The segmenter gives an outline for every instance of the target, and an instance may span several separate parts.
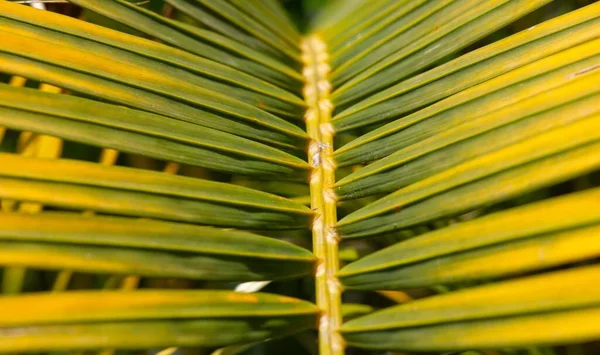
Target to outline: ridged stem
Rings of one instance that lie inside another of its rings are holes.
[[[329,98],[331,86],[328,80],[328,75],[330,70],[326,45],[316,35],[302,39],[303,74],[305,78],[304,97],[307,107],[305,118],[307,132],[311,139],[308,151],[308,159],[313,168],[310,177],[311,208],[316,213],[312,228],[314,253],[318,260],[315,276],[316,280],[316,302],[322,311],[318,326],[319,330],[319,349],[321,355],[344,355],[344,343],[337,330],[341,327],[341,286],[336,276],[339,267],[338,252],[338,236],[334,227],[337,221],[336,206],[336,198],[332,188],[335,182],[335,164],[332,158],[334,130],[330,121],[333,106]]]

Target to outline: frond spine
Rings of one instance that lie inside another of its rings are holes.
[[[304,97],[307,107],[305,118],[307,130],[311,140],[308,150],[308,159],[313,169],[310,176],[311,207],[315,213],[315,219],[312,226],[313,242],[313,249],[318,261],[316,272],[316,301],[322,312],[318,326],[319,330],[319,343],[320,353],[326,355],[344,355],[344,343],[337,330],[341,327],[341,285],[336,276],[339,267],[338,252],[339,239],[335,227],[337,220],[336,206],[337,200],[333,190],[335,179],[335,163],[333,159],[333,143],[334,131],[331,121],[333,106],[328,97],[332,87],[327,78],[330,71],[326,44],[319,38],[313,35],[304,39],[302,43],[303,74],[305,78]]]

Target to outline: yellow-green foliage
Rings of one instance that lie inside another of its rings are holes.
[[[342,355],[351,347],[359,354],[375,351],[434,352],[477,350],[489,354],[596,354],[599,348],[584,344],[600,339],[600,71],[600,3],[582,0],[331,0],[320,8],[301,32],[278,0],[78,0],[41,2],[0,0],[0,264],[3,268],[0,303],[0,353],[99,351],[106,355],[167,347],[201,348],[199,354],[238,354],[254,347],[254,353]]]

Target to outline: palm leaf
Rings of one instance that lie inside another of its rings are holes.
[[[240,342],[261,340],[297,329],[307,329],[314,320],[317,309],[309,303],[286,297],[266,294],[240,295],[225,291],[162,291],[112,292],[77,292],[66,294],[44,294],[6,298],[2,300],[4,309],[27,309],[32,312],[20,313],[18,317],[5,313],[2,322],[2,351],[36,351],[54,349],[80,349],[117,346],[125,348],[153,347],[170,345],[215,347]],[[175,309],[179,316],[173,314]]]
[[[206,31],[159,16],[151,12],[121,0],[100,1],[92,0],[77,0],[71,2],[101,14],[160,39],[179,48],[216,61],[227,64],[243,71],[260,75],[290,88],[298,85],[301,80],[300,75],[279,61],[252,49],[236,41],[232,41],[226,37],[213,32]],[[235,52],[238,56],[232,56],[224,50]]]
[[[270,32],[278,36],[289,43],[289,44],[297,46],[299,44],[301,37],[296,28],[291,23],[285,11],[278,11],[277,2],[249,2],[241,0],[232,0],[231,3],[251,17],[254,20],[260,22],[260,24],[270,30]]]
[[[46,213],[36,216],[25,214],[3,213],[0,234],[3,246],[1,263],[5,265],[24,265],[47,269],[67,269],[81,271],[120,274],[134,273],[139,275],[159,277],[178,277],[213,280],[255,280],[287,278],[310,273],[313,266],[313,258],[308,251],[284,242],[244,232],[183,224],[117,217],[98,217],[59,213]]]
[[[298,43],[281,41],[284,39],[280,37],[274,32],[269,30],[255,18],[250,17],[227,2],[217,2],[202,0],[196,0],[196,2],[214,11],[222,16],[233,24],[245,29],[250,34],[289,56],[290,58],[300,62],[300,52],[298,48]],[[173,4],[174,0],[168,0]]]
[[[268,53],[273,56],[282,59],[283,53],[270,46],[262,40],[251,35],[242,30],[238,29],[234,24],[230,24],[227,20],[221,20],[217,15],[213,15],[209,9],[198,6],[198,3],[195,4],[185,0],[171,0],[168,3],[186,15],[204,25],[212,30],[253,48],[262,53]]]
[[[529,263],[539,268],[550,265],[546,251],[557,241],[557,246],[562,235],[579,241],[571,244],[580,255],[590,251],[591,256],[596,254],[592,247],[594,243],[580,243],[586,235],[595,235],[597,222],[600,218],[596,211],[600,202],[598,189],[594,189],[558,198],[546,200],[521,207],[510,209],[467,222],[427,233],[381,250],[343,268],[338,275],[347,287],[383,289],[414,286],[409,277],[410,269],[416,270],[412,279],[421,284],[439,284],[462,281],[457,278],[447,279],[427,279],[424,269],[431,265],[431,270],[440,274],[467,271],[455,265],[448,267],[441,267],[443,260],[460,259],[466,255],[465,262],[473,262],[477,269],[469,269],[470,274],[462,276],[472,279],[483,279],[492,276],[483,272],[483,268],[489,265],[499,276],[514,265]],[[500,262],[496,259],[483,263],[481,258],[475,258],[474,254],[488,255],[500,258],[505,249],[508,253],[519,252],[519,243],[536,248],[537,257],[516,258]]]
[[[600,144],[596,143],[584,146],[521,166],[456,188],[423,200],[405,207],[398,211],[366,218],[368,210],[360,210],[340,221],[338,228],[346,238],[362,237],[417,225],[426,222],[431,222],[443,217],[454,216],[484,206],[517,197],[521,194],[538,190],[543,187],[550,186],[597,170],[599,165],[597,150]],[[366,206],[374,209],[381,206]],[[357,218],[354,222],[349,218]]]
[[[136,62],[134,58],[120,58],[119,53],[111,53],[109,58],[101,55],[102,51],[96,52],[95,60],[83,62],[76,58],[93,53],[80,50],[76,44],[80,40],[69,43],[65,41],[53,42],[51,36],[46,36],[43,41],[36,40],[28,35],[22,35],[6,31],[4,35],[5,43],[3,50],[12,56],[27,58],[36,62],[34,50],[47,50],[53,53],[45,57],[40,67],[46,67],[55,68],[61,75],[62,82],[55,82],[60,86],[77,89],[74,82],[81,81],[85,77],[79,77],[78,72],[101,78],[96,80],[95,84],[101,86],[108,80],[114,81],[121,89],[119,94],[144,98],[148,101],[157,95],[166,96],[163,100],[172,100],[177,99],[194,106],[198,106],[243,120],[262,124],[270,129],[303,138],[305,134],[297,127],[257,108],[226,96],[182,80],[182,72],[171,77],[165,76],[148,75],[147,72],[162,72],[161,66],[154,62],[145,67],[142,61]],[[197,112],[196,118],[204,112],[188,106]],[[217,127],[218,123],[204,123],[210,127]],[[51,51],[51,47],[56,49],[58,45],[59,51]],[[209,119],[215,116],[208,113]],[[45,77],[40,75],[39,80]]]
[[[600,7],[593,5],[539,25],[530,31],[522,32],[472,52],[408,80],[404,81],[365,100],[340,113],[337,117],[339,124],[343,122],[375,122],[399,116],[419,107],[430,104],[464,90],[466,94],[456,95],[431,106],[426,110],[419,111],[422,116],[412,115],[374,130],[338,149],[335,156],[342,164],[351,159],[348,155],[353,150],[368,157],[359,147],[392,134],[443,111],[454,108],[502,89],[509,90],[510,86],[545,72],[545,68],[552,69],[567,65],[568,61],[558,62],[556,66],[543,66],[544,62],[549,65],[552,58],[563,58],[572,48],[597,38],[597,17],[600,13]],[[370,146],[369,148],[376,155],[369,159],[383,157],[395,149],[387,149],[380,153],[378,147]],[[537,72],[533,63],[542,64]]]
[[[360,49],[362,53],[369,53],[362,60],[356,61],[359,57],[354,56],[352,61],[346,62],[332,73],[332,82],[340,87],[331,95],[335,103],[342,104],[376,91],[427,66],[505,25],[547,3],[547,0],[533,1],[488,1],[480,2],[475,6],[468,0],[454,2],[443,0],[430,2],[422,8],[428,10],[423,12],[419,9],[414,11],[415,18],[399,22],[405,25],[401,30],[401,36],[395,30],[393,40],[377,39],[377,41],[386,43],[380,46]],[[346,80],[349,76],[353,76],[351,80]],[[435,51],[434,56],[429,52]],[[348,65],[354,61],[355,65]]]
[[[56,161],[28,158],[6,154],[2,156],[3,164],[0,174],[2,180],[1,193],[4,197],[18,200],[35,201],[57,206],[72,207],[144,217],[192,222],[206,225],[231,226],[253,229],[285,229],[300,228],[307,225],[312,214],[309,208],[276,196],[237,186],[161,173],[118,167],[111,167],[81,162],[65,160]]]
[[[3,115],[1,119],[3,125],[11,128],[50,133],[63,138],[117,149],[134,153],[138,153],[187,164],[243,174],[269,174],[269,169],[274,173],[287,173],[308,168],[305,162],[289,154],[243,138],[194,124],[169,119],[163,116],[71,96],[46,94],[36,90],[17,88],[0,84],[1,100]]]
[[[592,284],[598,273],[598,266],[591,266],[479,287],[417,301],[394,307],[365,316],[347,323],[342,330],[350,344],[382,349],[427,350],[476,348],[487,348],[501,346],[522,346],[532,342],[581,341],[595,338],[598,330],[597,323],[588,321],[597,315],[599,297]],[[556,287],[558,279],[563,287]],[[560,323],[559,319],[570,323]]]
[[[223,81],[272,96],[281,100],[297,104],[304,105],[301,100],[288,92],[255,77],[234,69],[219,62],[206,59],[172,47],[149,40],[130,35],[103,27],[48,12],[41,12],[21,6],[12,6],[3,1],[0,5],[2,9],[1,16],[10,19],[22,22],[20,26],[33,30],[49,29],[56,32],[68,34],[93,41],[173,65],[182,69]],[[16,26],[15,22],[11,22],[11,26]],[[35,27],[25,26],[26,23]],[[42,33],[48,34],[47,30]]]
[[[120,0],[71,0],[69,6],[47,7],[63,13],[81,13],[80,19],[0,0],[0,82],[0,119],[0,264],[3,268],[0,310],[0,353],[102,350],[103,355],[129,350],[171,348],[159,354],[173,354],[177,347],[199,347],[215,354],[286,353],[299,342],[310,354],[343,355],[347,346],[363,349],[440,352],[488,349],[504,354],[553,354],[552,346],[576,344],[599,339],[598,259],[600,140],[600,4],[581,6],[570,0],[430,0],[330,0],[315,15],[302,35],[278,1],[153,0],[149,3]],[[594,344],[579,348],[581,355],[593,354]],[[256,292],[262,289],[295,297]]]

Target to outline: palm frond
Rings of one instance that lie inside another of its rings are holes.
[[[284,353],[300,343],[309,354],[344,355],[346,346],[362,349],[439,352],[492,349],[500,354],[573,354],[551,347],[599,340],[600,295],[598,291],[600,212],[600,3],[583,6],[572,1],[530,0],[328,0],[302,35],[278,0],[154,0],[145,4],[123,0],[74,0],[49,8],[78,18],[0,0],[0,264],[3,268],[0,307],[0,353],[104,350],[102,354],[141,349],[200,347],[213,354],[238,354],[251,348],[257,353]]]

